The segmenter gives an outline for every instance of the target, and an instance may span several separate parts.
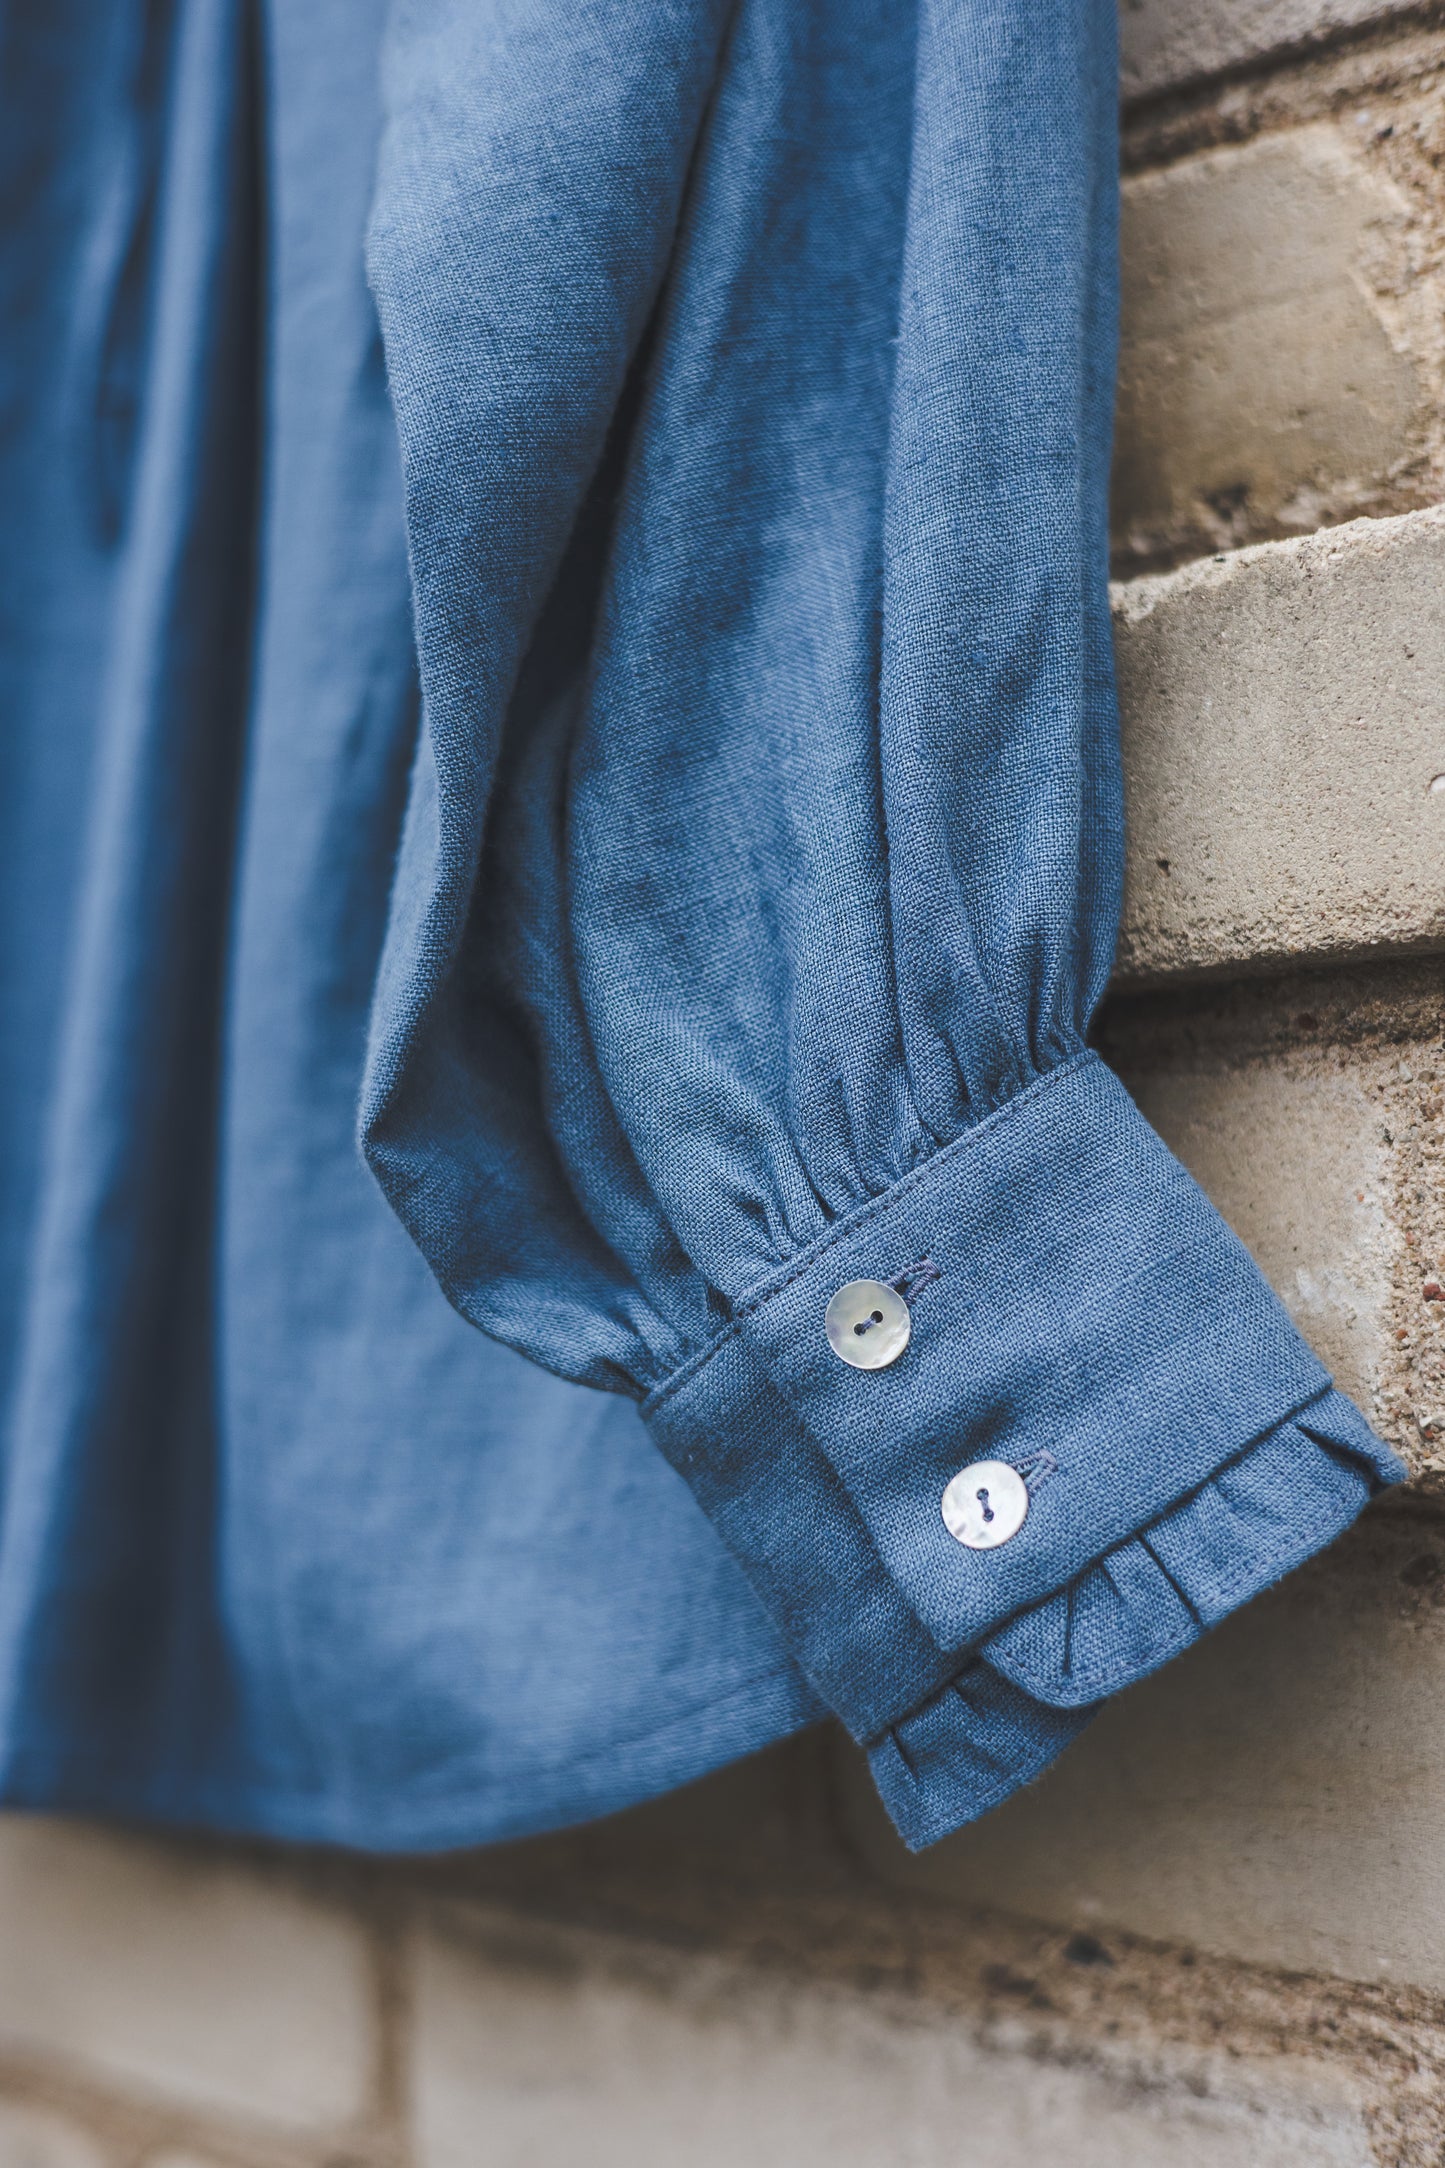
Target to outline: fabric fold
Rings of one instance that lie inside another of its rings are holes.
[[[1039,1776],[1086,1727],[1094,1709],[1062,1709],[1034,1699],[989,1665],[976,1662],[922,1707],[868,1746],[868,1766],[885,1808],[910,1849],[919,1850],[979,1817]]]
[[[1039,1700],[1060,1708],[1084,1706],[1157,1669],[1236,1608],[1342,1533],[1381,1484],[1395,1480],[1398,1466],[1345,1396],[1332,1389],[1223,1468],[1180,1505],[1110,1552],[1048,1602],[1021,1614],[982,1645],[988,1663]]]
[[[1332,1388],[1221,1469],[1180,1505],[1108,1553],[1047,1600],[1008,1622],[935,1696],[868,1745],[869,1766],[894,1823],[915,1850],[981,1816],[1041,1773],[1094,1716],[1100,1703],[1175,1658],[1212,1628],[1338,1537],[1377,1491],[1398,1476],[1398,1467],[1345,1396]]]

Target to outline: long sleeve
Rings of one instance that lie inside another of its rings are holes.
[[[1331,1384],[1236,1240],[1086,1044],[1111,963],[1121,876],[1121,808],[1106,591],[1105,515],[1115,302],[1115,60],[1105,0],[613,0],[580,10],[567,0],[413,0],[394,26],[370,257],[404,462],[421,691],[419,735],[372,1027],[361,1127],[369,1163],[454,1304],[479,1327],[567,1377],[630,1394],[745,1570],[813,1689],[864,1745],[903,1835],[919,1844],[979,1812],[1042,1768],[1098,1704],[1336,1534],[1398,1466]]]

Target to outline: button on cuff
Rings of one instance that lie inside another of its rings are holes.
[[[911,1335],[911,1314],[908,1304],[895,1288],[873,1279],[858,1279],[840,1287],[829,1302],[824,1319],[826,1338],[836,1354],[851,1367],[870,1371],[888,1367],[906,1351]]]
[[[1022,1526],[1029,1508],[1029,1491],[1022,1475],[1011,1464],[993,1459],[971,1464],[953,1477],[942,1494],[941,1509],[944,1523],[957,1542],[972,1550],[992,1550],[1008,1542]]]

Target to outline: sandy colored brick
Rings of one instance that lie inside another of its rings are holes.
[[[220,2168],[220,2163],[209,2157],[189,2149],[165,2148],[147,2156],[142,2164],[142,2168]]]
[[[1176,2082],[1157,2072],[1150,2081],[988,2045],[954,2017],[869,1996],[806,1989],[716,1955],[678,1954],[507,1921],[473,1920],[459,1930],[422,1932],[414,1952],[416,2004],[415,2145],[420,2168],[567,2168],[581,2160],[596,2168],[738,2168],[747,2161],[788,2162],[788,2168],[877,2168],[886,2161],[922,2168],[1013,2168],[1028,2160],[1066,2168],[1364,2168],[1371,2158],[1359,2114],[1336,2085],[1317,2090],[1222,2070]]]
[[[0,2054],[108,2080],[134,2092],[294,2134],[331,2131],[360,2115],[366,2102],[372,2049],[368,1957],[363,1928],[343,1913],[231,1858],[76,1824],[14,1817],[0,1819]]]
[[[1407,0],[1121,0],[1120,21],[1122,83],[1126,98],[1158,94],[1273,56],[1318,46],[1338,35],[1392,22],[1413,12]]]
[[[1432,509],[1385,520],[1363,520],[1296,541],[1263,545],[1116,589],[1115,623],[1123,719],[1128,841],[1120,978],[1134,982],[1445,946],[1445,531],[1445,510]]]
[[[1376,287],[1398,285],[1408,242],[1408,208],[1394,185],[1365,165],[1345,133],[1319,123],[1197,156],[1126,181],[1121,207],[1122,315],[1113,513],[1118,554],[1144,562],[1198,555],[1227,542],[1314,529],[1326,520],[1372,510],[1427,428],[1427,387],[1387,325]]]
[[[89,2133],[51,2110],[0,2100],[0,2168],[110,2168],[106,2154]]]
[[[1269,1061],[1234,1062],[1205,1047],[1187,1061],[1126,1076],[1145,1114],[1198,1179],[1265,1271],[1299,1328],[1343,1389],[1372,1411],[1388,1359],[1389,1299],[1401,1232],[1391,1212],[1393,1159],[1374,1105],[1371,1068],[1301,1051]]]
[[[1112,1003],[1101,1021],[1105,1051],[1156,1127],[1189,1166],[1257,1258],[1308,1341],[1434,1497],[1445,1495],[1445,1306],[1425,1293],[1445,1277],[1445,1060],[1439,963],[1427,959],[1397,968],[1247,980],[1172,996]]]

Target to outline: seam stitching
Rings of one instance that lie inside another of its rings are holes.
[[[976,1820],[992,1806],[1012,1796],[1059,1756],[1063,1746],[1050,1745],[1042,1754],[1028,1757],[1021,1768],[1011,1772],[999,1782],[972,1800],[968,1820]],[[936,1808],[930,1813],[924,1813],[920,1833],[947,1834],[960,1825],[946,1810]],[[928,1796],[924,1783],[899,1749],[917,1797],[927,1806]],[[891,1732],[883,1735],[881,1743],[891,1738],[897,1750],[898,1742]]]
[[[1269,1559],[1265,1570],[1280,1578],[1302,1562],[1318,1539],[1339,1528],[1338,1515],[1331,1515],[1312,1521],[1293,1546]],[[1194,1624],[1183,1632],[1165,1639],[1145,1661],[1152,1668],[1186,1649],[1223,1619],[1210,1621],[1194,1611]],[[1069,1675],[1086,1688],[1112,1678],[1118,1682],[1106,1691],[1119,1691],[1144,1673],[1133,1669],[1122,1675],[1106,1667],[1094,1666],[1073,1672]],[[1226,1602],[1252,1583],[1260,1591],[1271,1583],[1258,1579],[1258,1570],[1238,1572],[1219,1585],[1219,1596]],[[1000,1656],[997,1660],[983,1643],[980,1652],[984,1661],[994,1665],[1027,1691],[1033,1691],[1027,1682],[1036,1675]],[[1081,1574],[1070,1587],[1087,1576]]]
[[[1024,1607],[971,1648],[948,1680],[864,1742],[867,1750],[940,1700],[980,1660],[1037,1700],[1032,1681],[1035,1675],[991,1647],[1018,1619],[1074,1593],[1090,1573],[1169,1518],[1280,1431],[1293,1424],[1318,1446],[1325,1444],[1299,1419],[1337,1388],[1327,1387],[1278,1419],[1239,1452],[1223,1462],[1199,1485],[1131,1534],[1094,1559],[1057,1588]],[[1269,1560],[1276,1579],[1282,1578],[1312,1553],[1309,1546],[1350,1524],[1339,1522],[1337,1514],[1316,1518],[1298,1536],[1294,1545]],[[1066,1674],[1089,1687],[1102,1680],[1115,1680],[1099,1698],[1122,1689],[1147,1673],[1139,1669],[1122,1676],[1097,1666]],[[1159,1645],[1161,1652],[1147,1659],[1147,1668],[1157,1668],[1213,1628],[1201,1620],[1193,1630]],[[1219,1594],[1226,1602],[1253,1582],[1256,1593],[1271,1584],[1257,1579],[1257,1568],[1243,1567],[1220,1584]],[[1383,1487],[1369,1467],[1343,1447],[1335,1448],[1366,1481],[1367,1500]],[[1049,1708],[1075,1708],[1081,1704],[1043,1702]],[[1360,1506],[1348,1518],[1357,1518]]]
[[[1031,1688],[1029,1673],[990,1654],[985,1642],[953,1678],[866,1743],[868,1749],[895,1735],[899,1728],[926,1712],[953,1690],[956,1678],[965,1675],[979,1659],[1049,1709],[1073,1709],[1081,1704],[1048,1702]],[[1334,1517],[1312,1523],[1294,1548],[1271,1561],[1271,1568],[1278,1566],[1278,1579],[1302,1562],[1315,1540],[1338,1528]],[[1157,1668],[1210,1631],[1212,1626],[1202,1621],[1192,1631],[1164,1642],[1146,1659],[1147,1669]],[[1146,1674],[1145,1670],[1131,1670],[1122,1675],[1095,1668],[1071,1674],[1086,1686],[1110,1677],[1115,1681],[1098,1699],[1122,1690]],[[1220,1593],[1226,1599],[1255,1578],[1244,1572],[1222,1585]],[[1081,1575],[1046,1601],[1056,1600],[1059,1594],[1071,1593]],[[1270,1584],[1259,1582],[1259,1590]]]

